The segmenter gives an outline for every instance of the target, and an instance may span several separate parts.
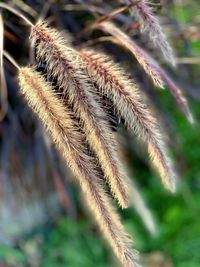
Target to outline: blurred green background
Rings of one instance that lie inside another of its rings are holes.
[[[188,58],[196,61],[178,65],[178,75],[180,83],[185,86],[184,81],[188,84],[186,94],[196,122],[194,125],[190,125],[181,113],[168,91],[156,91],[156,96],[161,114],[168,118],[164,121],[170,125],[165,125],[169,133],[172,155],[176,163],[180,177],[178,192],[173,196],[163,189],[158,179],[141,160],[136,159],[135,155],[131,149],[126,148],[129,163],[131,168],[131,172],[136,178],[139,190],[144,198],[154,216],[157,227],[157,232],[154,236],[148,232],[135,211],[131,209],[120,211],[124,224],[134,240],[135,246],[141,253],[148,266],[153,267],[200,267],[200,149],[200,108],[199,104],[200,98],[196,97],[200,94],[200,54],[200,16],[199,1],[187,1],[161,1],[168,6],[165,12],[169,12],[171,18],[175,20],[184,34],[172,31],[171,36],[172,44],[175,48],[178,59]],[[70,184],[73,195],[73,201],[76,208],[76,216],[67,216],[64,209],[56,218],[36,227],[31,231],[25,234],[13,245],[0,245],[0,267],[13,266],[69,267],[95,267],[117,266],[115,260],[101,237],[89,215],[80,204],[82,200],[76,186]]]

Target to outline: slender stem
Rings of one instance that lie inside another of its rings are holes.
[[[11,12],[17,16],[21,18],[30,26],[34,26],[32,22],[19,11],[14,8],[11,7],[7,4],[0,2],[0,8],[6,9],[7,10]]]
[[[3,55],[10,61],[13,66],[15,66],[19,71],[20,68],[16,61],[15,60],[8,52],[4,51],[3,50]]]
[[[4,23],[1,12],[0,14],[0,101],[1,105],[0,112],[0,120],[1,122],[4,118],[7,112],[8,107],[7,90],[6,80],[5,78],[3,66],[3,56],[4,38]]]

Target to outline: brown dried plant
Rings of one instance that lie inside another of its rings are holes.
[[[47,65],[47,70],[49,74],[57,79],[57,83],[67,104],[72,107],[73,111],[80,121],[84,132],[91,149],[95,151],[96,155],[100,160],[101,167],[105,175],[107,174],[105,166],[111,161],[111,166],[114,166],[112,158],[113,152],[109,152],[113,146],[114,136],[106,123],[106,116],[97,101],[95,86],[92,86],[91,80],[100,90],[102,94],[109,98],[113,102],[114,108],[119,116],[124,118],[126,125],[133,130],[147,142],[150,155],[161,174],[163,181],[168,189],[174,191],[175,187],[175,178],[170,161],[166,155],[164,143],[160,135],[158,124],[146,105],[143,98],[140,94],[136,84],[128,80],[124,73],[112,62],[108,63],[106,58],[101,55],[91,57],[92,55],[83,52],[79,53],[69,45],[69,43],[64,41],[60,33],[55,30],[50,28],[43,22],[39,22],[32,27],[31,36],[32,46],[36,47],[36,53],[38,60],[43,60]],[[122,187],[120,183],[112,187],[112,194],[125,197],[126,191],[121,191]],[[112,174],[110,171],[110,178],[115,179],[116,171],[114,168]],[[81,59],[86,59],[85,55],[89,57],[85,65]],[[100,148],[107,157],[101,157]],[[101,140],[103,144],[98,145]],[[90,75],[87,75],[86,69]],[[91,67],[90,63],[94,64]],[[119,163],[116,163],[117,168]]]
[[[113,61],[106,55],[95,50],[83,49],[79,51],[70,43],[71,38],[66,38],[57,30],[49,27],[45,21],[39,20],[36,24],[32,24],[27,18],[6,4],[0,3],[0,7],[5,8],[22,18],[31,28],[30,38],[32,47],[36,52],[36,63],[45,63],[47,76],[30,67],[19,68],[17,64],[8,56],[7,57],[19,70],[19,82],[22,93],[31,107],[46,127],[59,151],[72,172],[79,182],[86,198],[89,206],[96,219],[100,229],[125,267],[134,267],[139,266],[137,254],[132,248],[132,243],[125,231],[112,205],[107,192],[105,180],[109,184],[111,193],[118,201],[122,208],[127,207],[130,194],[134,194],[140,208],[145,214],[146,218],[150,218],[140,197],[128,179],[119,158],[119,151],[117,139],[110,124],[110,118],[104,103],[105,98],[111,103],[113,111],[119,118],[123,118],[125,126],[133,132],[147,144],[150,157],[155,167],[159,172],[165,186],[174,193],[175,189],[175,174],[167,152],[164,136],[159,122],[151,108],[147,103],[146,98],[135,81],[127,76],[120,66]],[[112,36],[112,41],[131,51],[153,81],[156,86],[163,87],[167,85],[191,122],[192,118],[187,102],[179,89],[154,59],[134,42],[129,36],[112,23],[106,21],[120,12],[116,12],[112,12],[112,16],[107,15],[92,25],[91,29],[101,29]],[[159,22],[154,16],[145,0],[137,1],[124,1],[139,19],[143,28],[155,41],[155,45],[159,47],[165,57],[173,64],[173,52],[161,29]],[[56,83],[56,89],[47,81],[49,76]],[[149,228],[153,231],[154,227],[150,224]]]
[[[82,50],[80,54],[91,78],[98,87],[102,94],[104,94],[111,100],[118,115],[124,119],[126,126],[147,143],[150,156],[153,162],[160,173],[165,186],[173,192],[175,188],[174,181],[174,173],[169,159],[167,155],[165,146],[163,140],[163,134],[162,134],[158,123],[154,116],[151,113],[150,107],[145,104],[144,97],[135,81],[131,81],[125,73],[121,70],[120,66],[101,53],[94,51]]]
[[[150,76],[156,86],[163,88],[164,88],[164,82],[158,70],[157,66],[150,57],[148,57],[147,53],[143,50],[127,35],[111,22],[105,21],[106,22],[98,23],[94,24],[93,28],[97,28],[108,33],[114,37],[116,39],[112,39],[112,41],[117,43],[121,45],[132,52],[135,57],[139,63],[144,69],[146,73]]]
[[[134,16],[139,20],[140,24],[140,28],[142,33],[146,33],[155,46],[157,48],[160,50],[165,60],[173,66],[176,64],[174,54],[172,49],[168,41],[166,36],[163,31],[161,27],[161,24],[156,16],[154,16],[152,9],[149,4],[148,1],[144,0],[121,0],[121,2],[130,6],[130,10],[133,16]]]
[[[84,137],[80,132],[74,120],[72,120],[73,114],[67,106],[62,104],[60,99],[56,96],[51,87],[39,73],[31,68],[26,67],[19,69],[19,82],[21,90],[29,105],[36,113],[42,121],[51,135],[58,149],[79,182],[87,200],[89,206],[96,218],[98,224],[106,239],[108,239],[113,249],[125,267],[126,266],[134,267],[138,266],[137,261],[137,256],[131,247],[131,242],[126,233],[106,194],[102,188],[101,180],[98,173],[95,170],[95,164],[93,163],[93,159],[88,156],[83,145],[84,143]]]
[[[98,103],[93,96],[94,89],[84,71],[82,71],[78,62],[78,53],[71,47],[67,44],[58,31],[48,28],[46,24],[47,23],[39,22],[32,28],[31,37],[32,44],[36,49],[37,58],[46,62],[49,73],[54,77],[56,77],[59,88],[63,89],[65,98],[74,111],[79,118],[91,149],[95,152],[104,171],[112,192],[114,196],[118,199],[120,205],[125,208],[128,204],[127,196],[128,194],[128,182],[118,158],[117,151],[117,143],[110,127],[106,119],[106,115]]]
[[[151,78],[156,86],[163,88],[167,86],[174,97],[178,104],[190,123],[195,122],[192,115],[187,101],[182,92],[175,83],[163,69],[159,65],[148,53],[141,48],[125,33],[112,23],[105,21],[105,22],[93,24],[93,29],[97,28],[102,30],[112,35],[111,41],[120,45],[129,50],[136,58],[140,64]]]

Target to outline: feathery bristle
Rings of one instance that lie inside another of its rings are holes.
[[[159,87],[164,88],[164,83],[156,67],[154,66],[155,64],[144,50],[143,50],[127,35],[112,23],[110,22],[102,22],[104,23],[99,23],[95,25],[95,28],[98,28],[108,33],[115,38],[117,42],[132,52],[137,60],[144,69],[147,74],[151,77],[155,85]]]
[[[93,81],[99,88],[113,103],[115,109],[119,116],[125,120],[125,124],[147,143],[150,156],[156,168],[157,168],[166,187],[172,191],[174,191],[175,183],[175,176],[171,166],[171,163],[166,154],[166,151],[158,123],[151,113],[149,108],[144,102],[144,98],[139,91],[138,87],[135,82],[132,82],[116,63],[112,61],[105,55],[90,51],[83,50],[79,53]]]
[[[176,100],[183,112],[186,116],[189,122],[192,123],[194,122],[189,106],[186,99],[179,88],[177,86],[173,81],[168,75],[150,55],[137,45],[136,44],[133,40],[114,25],[110,23],[106,22],[99,24],[96,25],[96,27],[101,29],[107,32],[116,38],[112,41],[119,43],[117,44],[121,45],[127,49],[135,56],[138,61],[143,67],[147,74],[151,77],[154,82],[155,85],[164,88],[165,85],[167,85],[170,91]]]
[[[82,142],[82,137],[73,120],[71,119],[72,115],[69,109],[61,103],[61,101],[53,94],[53,89],[38,72],[30,68],[26,67],[19,70],[19,81],[22,93],[26,99],[30,107],[34,110],[46,127],[61,154],[79,182],[87,200],[88,205],[95,216],[98,224],[105,237],[110,243],[112,247],[124,266],[134,267],[139,266],[137,262],[137,256],[132,249],[131,242],[124,230],[119,218],[112,207],[109,199],[103,191],[100,179],[94,168],[92,159],[84,153],[84,148]]]
[[[55,30],[49,28],[44,22],[38,22],[32,29],[31,38],[32,42],[36,47],[36,53],[39,59],[44,60],[47,64],[48,71],[57,79],[58,86],[66,93],[65,97],[74,110],[81,122],[89,144],[91,148],[95,153],[104,172],[110,186],[112,194],[115,196],[119,203],[123,208],[127,207],[128,203],[127,197],[128,193],[128,185],[127,178],[118,159],[117,152],[117,144],[106,118],[105,114],[93,96],[95,90],[92,85],[88,81],[88,76],[80,68],[78,53],[72,48],[67,45],[61,35]]]
[[[141,29],[142,32],[146,33],[152,42],[153,42],[154,46],[160,50],[165,60],[173,66],[177,65],[176,64],[175,59],[172,48],[168,41],[166,36],[163,31],[161,27],[159,19],[153,14],[152,9],[148,4],[146,0],[141,0],[137,1],[133,0],[121,0],[123,3],[131,5],[130,7],[131,13],[135,15],[138,19],[140,23]]]

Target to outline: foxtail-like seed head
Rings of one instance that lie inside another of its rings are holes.
[[[151,160],[158,171],[159,172],[164,185],[173,192],[175,185],[175,176],[170,159],[167,155],[166,148],[157,119],[153,116],[150,108],[145,102],[145,98],[139,89],[139,87],[135,82],[130,80],[117,64],[104,55],[93,51],[81,50],[80,54],[91,78],[98,87],[100,91],[104,94],[111,100],[118,115],[124,119],[125,125],[147,144]]]
[[[146,73],[150,76],[156,86],[163,88],[164,88],[164,83],[157,69],[153,60],[149,57],[147,53],[143,50],[127,35],[111,22],[104,22],[100,23],[97,23],[95,27],[100,29],[110,34],[110,35],[114,37],[113,41],[121,45],[132,52],[135,57],[139,63],[144,69]]]
[[[155,85],[160,87],[161,88],[165,88],[165,86],[167,86],[177,102],[183,112],[186,116],[189,122],[192,123],[194,122],[193,117],[186,99],[181,91],[171,78],[169,76],[159,65],[150,55],[141,48],[128,36],[113,24],[109,22],[104,22],[96,25],[96,28],[99,28],[106,32],[110,34],[114,37],[113,41],[129,50],[136,58],[141,65],[149,76],[151,77]]]
[[[164,60],[170,64],[170,65],[175,66],[176,64],[174,53],[172,48],[168,41],[166,36],[162,29],[161,24],[159,20],[153,13],[151,8],[146,0],[141,0],[137,1],[133,0],[122,0],[120,1],[126,4],[131,5],[130,8],[132,14],[137,17],[140,23],[140,28],[142,33],[146,33],[156,48],[162,53]]]
[[[91,148],[95,153],[104,172],[113,194],[123,208],[127,207],[128,203],[128,180],[118,158],[117,151],[117,143],[107,120],[106,115],[95,98],[95,90],[88,77],[86,72],[81,67],[79,56],[77,52],[65,42],[62,36],[54,29],[49,28],[48,25],[43,22],[39,22],[32,28],[31,37],[31,42],[36,48],[36,53],[38,58],[46,62],[48,71],[51,75],[57,79],[57,84],[64,92],[63,96],[73,109],[80,121],[87,138],[87,140]]]
[[[99,175],[95,170],[95,166],[92,158],[88,156],[85,152],[83,144],[83,138],[75,123],[72,119],[73,115],[69,109],[61,103],[61,101],[55,94],[52,87],[45,81],[44,77],[31,68],[26,67],[19,70],[19,82],[21,91],[30,106],[46,127],[52,138],[57,148],[79,182],[87,201],[89,207],[94,215],[99,226],[104,236],[109,242],[114,251],[122,263],[124,267],[139,267],[138,260],[138,256],[132,248],[131,240],[126,233],[120,221],[120,220],[111,204],[109,199],[103,189]]]

